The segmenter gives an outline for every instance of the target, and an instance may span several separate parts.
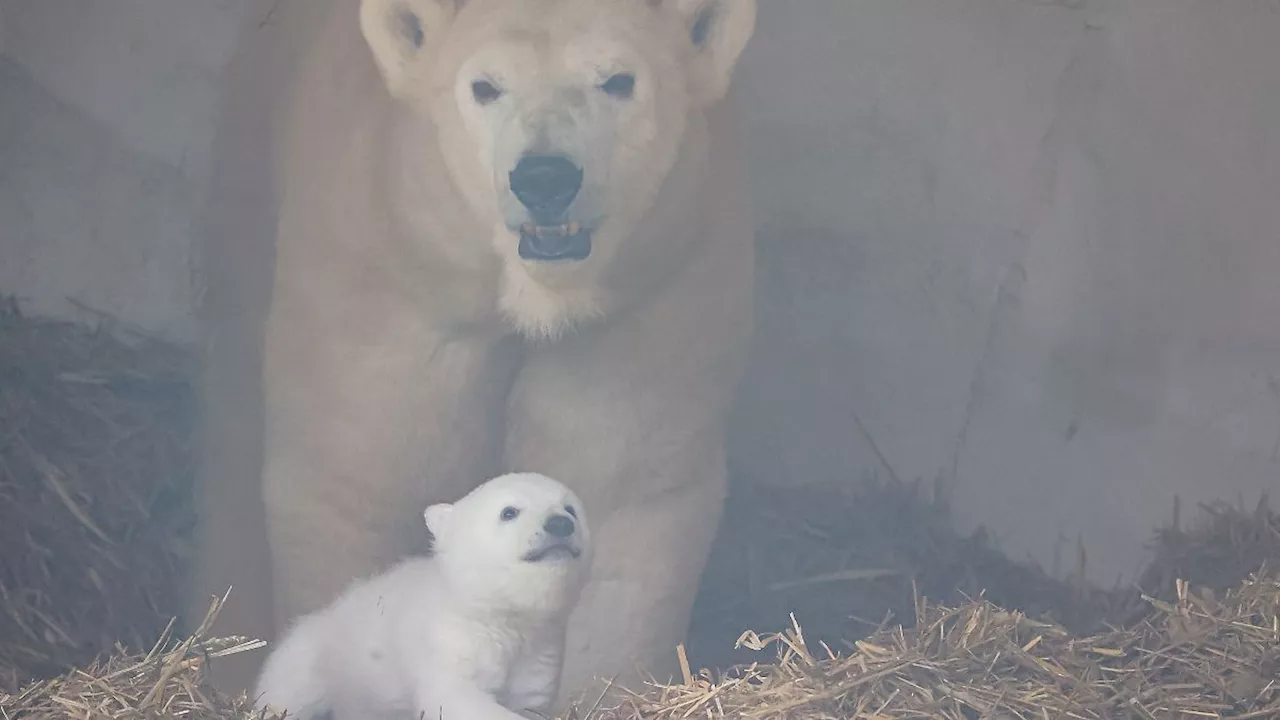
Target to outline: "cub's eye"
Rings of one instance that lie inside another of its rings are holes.
[[[577,515],[576,509],[570,505],[565,505],[564,508],[565,512],[570,516],[576,519]]]
[[[503,91],[490,82],[481,80],[472,83],[471,87],[473,96],[477,103],[484,105],[494,101],[502,96]]]
[[[518,516],[520,512],[516,507],[508,506],[501,510],[500,517],[503,522],[514,520]]]
[[[636,80],[634,75],[630,73],[619,73],[613,75],[600,85],[600,89],[611,96],[621,99],[628,99],[632,97],[634,90]]]

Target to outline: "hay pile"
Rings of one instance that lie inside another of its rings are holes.
[[[117,640],[135,648],[149,648],[175,611],[175,592],[192,521],[189,503],[193,456],[191,442],[194,405],[188,357],[179,350],[130,331],[99,315],[91,326],[23,317],[15,302],[0,300],[0,549],[0,690],[14,690],[31,677],[45,677],[92,662],[97,655],[113,653]]]
[[[181,718],[221,720],[226,718],[268,720],[276,716],[254,710],[245,696],[230,698],[209,690],[205,685],[202,670],[208,659],[261,648],[264,643],[243,638],[206,638],[206,633],[226,597],[214,602],[202,623],[190,637],[176,642],[170,636],[171,625],[166,628],[149,652],[135,655],[121,648],[104,662],[92,662],[86,668],[74,670],[63,676],[33,683],[20,692],[8,695],[0,692],[0,719],[50,720],[66,718],[83,718],[87,720],[154,720],[158,718]]]
[[[1202,507],[1190,529],[1175,523],[1155,533],[1155,559],[1136,586],[1103,591],[1081,587],[1073,577],[1013,563],[980,533],[959,538],[942,507],[895,483],[871,484],[859,491],[812,488],[799,492],[745,490],[732,497],[695,612],[684,684],[650,687],[616,707],[580,713],[591,720],[648,720],[707,717],[815,720],[821,718],[1279,717],[1280,578],[1264,571],[1280,557],[1280,522],[1264,502],[1249,510],[1220,504]],[[243,700],[210,693],[201,674],[210,656],[262,649],[247,638],[170,637],[191,527],[193,396],[186,353],[102,321],[92,327],[25,318],[10,304],[0,317],[0,720],[58,718],[236,720],[261,717]],[[785,632],[762,636],[742,630],[787,627]]]
[[[765,636],[744,632],[740,642],[757,653],[775,649],[776,659],[735,669],[724,676],[687,670],[681,685],[655,685],[613,707],[589,709],[583,720],[682,720],[686,718],[776,720],[939,718],[966,720],[977,718],[1280,718],[1280,576],[1261,573],[1219,598],[1212,591],[1177,582],[1173,604],[1146,597],[1151,612],[1140,623],[1081,638],[1056,624],[1036,621],[979,599],[956,608],[919,603],[914,629],[887,625],[842,655],[807,640],[800,626]],[[244,698],[229,699],[207,690],[200,672],[207,657],[256,648],[241,638],[214,640],[202,636],[209,620],[189,639],[159,647],[142,656],[117,655],[107,663],[33,685],[13,697],[0,693],[0,718],[42,720],[76,717],[96,720],[175,719],[240,720],[275,718],[253,710]]]
[[[695,666],[724,667],[758,659],[750,650],[734,646],[743,629],[779,627],[792,612],[800,619],[811,642],[827,644],[840,652],[885,624],[915,625],[919,595],[949,606],[962,606],[979,596],[996,605],[1055,623],[1080,636],[1141,621],[1152,609],[1143,594],[1174,603],[1179,579],[1220,593],[1230,590],[1270,561],[1280,569],[1280,525],[1265,496],[1252,508],[1220,502],[1198,505],[1192,527],[1185,527],[1176,497],[1170,524],[1156,530],[1148,546],[1153,558],[1133,584],[1104,589],[1081,584],[1087,561],[1077,545],[1069,572],[1016,562],[996,547],[981,528],[968,536],[958,536],[945,506],[923,495],[919,486],[870,480],[857,489],[810,487],[798,492],[741,484],[728,501],[723,528],[716,540],[694,613],[688,656]]]
[[[1106,618],[1116,618],[1147,607],[1135,593],[1102,592],[1079,585],[1071,575],[1060,579],[1035,566],[1014,562],[996,547],[981,529],[966,538],[956,534],[946,507],[922,496],[920,487],[870,481],[858,489],[809,487],[800,492],[742,486],[731,498],[695,610],[689,653],[694,664],[722,667],[755,659],[749,650],[733,648],[743,628],[778,627],[793,612],[803,621],[809,639],[841,650],[886,622],[913,625],[918,594],[949,605],[960,605],[981,594],[998,605],[1055,621],[1078,633],[1092,632]]]
[[[688,677],[683,685],[655,687],[608,716],[622,720],[674,720],[678,718],[940,718],[1155,718],[1280,718],[1280,577],[1254,577],[1219,600],[1210,591],[1192,592],[1186,583],[1178,583],[1173,605],[1151,598],[1152,614],[1136,626],[1081,638],[1054,624],[1038,622],[983,601],[954,608],[921,605],[913,631],[885,627],[848,654],[837,657],[806,642],[800,627],[762,638],[748,632],[743,641],[754,648],[776,647],[780,652],[776,663],[753,665],[721,681]]]

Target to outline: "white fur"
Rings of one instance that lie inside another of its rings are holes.
[[[421,531],[417,508],[462,496],[478,479],[514,469],[539,471],[567,483],[593,509],[596,559],[569,626],[560,695],[589,693],[596,678],[626,686],[677,672],[675,647],[683,638],[725,494],[725,415],[745,358],[751,327],[754,252],[738,113],[726,92],[735,61],[752,32],[756,0],[250,0],[256,6],[230,70],[205,237],[208,328],[199,556],[191,612],[198,619],[213,595],[235,587],[216,631],[271,638],[296,618],[326,605],[350,585],[401,558]],[[583,172],[571,221],[594,226],[590,255],[574,262],[527,259],[519,251],[521,211],[509,185],[511,167],[524,153],[567,155]],[[235,693],[254,681],[258,654],[242,653],[210,664],[215,684]],[[636,76],[631,98],[606,91],[607,79],[621,71]],[[487,77],[502,89],[499,99],[478,103],[472,84]]]
[[[385,573],[354,583],[330,605],[297,621],[270,655],[258,682],[259,704],[304,720],[333,712],[333,720],[396,717],[456,718],[460,720],[515,719],[523,710],[546,711],[558,690],[567,618],[584,582],[590,559],[589,531],[580,499],[561,483],[536,473],[514,473],[492,479],[453,504],[434,504],[423,513],[436,542],[431,556],[403,560]],[[576,558],[561,553],[533,563],[525,555],[557,541],[543,529],[549,516],[576,514],[574,534],[564,540],[580,555]],[[513,520],[500,517],[506,507],[519,511]]]
[[[503,262],[497,306],[514,329],[532,340],[557,339],[573,327],[603,319],[609,310],[628,303],[604,276],[621,261],[621,244],[644,242],[633,235],[678,160],[690,109],[701,109],[724,98],[732,69],[755,27],[754,0],[578,0],[514,3],[506,0],[362,0],[361,29],[390,92],[405,113],[398,130],[414,138],[438,132],[443,162],[476,216],[497,221],[492,245]],[[512,229],[530,218],[509,187],[509,173],[524,152],[567,154],[586,174],[571,217],[595,229],[591,256],[574,263],[525,262],[516,252],[518,234]],[[634,95],[620,100],[602,91],[603,83],[619,72],[635,77]],[[471,88],[476,80],[490,82],[502,95],[490,103],[477,103]],[[705,15],[708,36],[701,47],[689,42],[692,27]],[[406,176],[423,171],[406,165]]]

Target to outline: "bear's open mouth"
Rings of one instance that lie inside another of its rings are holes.
[[[567,543],[556,542],[534,550],[526,554],[522,559],[526,562],[539,562],[546,559],[556,558],[559,559],[575,559],[579,558],[581,554],[581,550]]]
[[[526,223],[521,226],[518,248],[518,253],[522,259],[534,261],[580,261],[588,257],[591,251],[591,231],[582,227],[577,221],[554,226],[539,226],[532,223]]]

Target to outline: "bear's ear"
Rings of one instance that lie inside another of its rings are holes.
[[[404,92],[412,63],[451,21],[462,0],[361,0],[359,20],[361,31],[388,88],[397,98]]]
[[[757,5],[756,0],[660,0],[666,8],[679,14],[695,50],[694,69],[698,93],[705,104],[714,104],[727,94],[735,67],[742,53],[755,31]]]
[[[442,539],[444,533],[446,533],[453,509],[453,505],[446,503],[442,503],[429,506],[424,510],[424,517],[425,523],[428,529],[437,542]]]

